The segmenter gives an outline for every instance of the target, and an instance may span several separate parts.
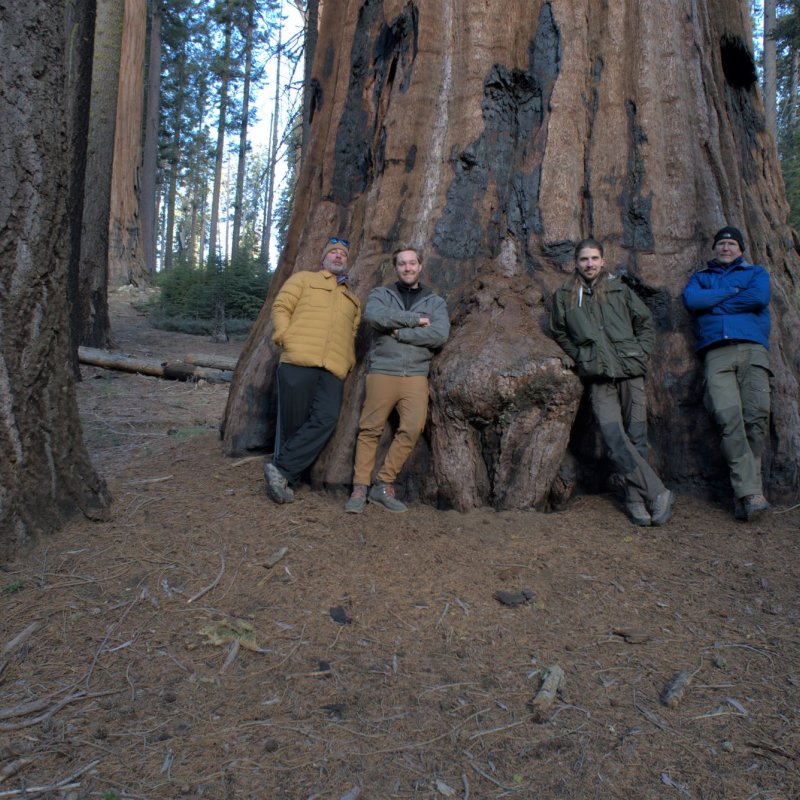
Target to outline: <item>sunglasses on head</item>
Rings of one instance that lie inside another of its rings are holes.
[[[341,244],[345,247],[349,247],[349,241],[347,240],[335,237],[331,237],[328,241],[329,244]]]

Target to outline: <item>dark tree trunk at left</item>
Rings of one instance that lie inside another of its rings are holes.
[[[81,298],[81,241],[87,160],[94,36],[96,13],[96,0],[70,0],[65,7],[65,20],[67,79],[66,95],[68,144],[70,156],[68,211],[70,232],[69,241],[68,293],[70,304],[70,320],[73,345],[71,355],[73,370],[76,377],[81,377],[77,357],[77,345],[82,342],[90,301],[89,296]]]
[[[84,184],[91,189],[84,194],[80,254],[79,296],[81,328],[77,343],[87,346],[104,348],[110,345],[110,322],[108,308],[108,260],[111,181],[123,18],[123,0],[97,0],[92,71],[91,97],[88,123],[87,160]]]
[[[4,60],[0,83],[0,163],[4,164],[0,195],[0,453],[0,557],[8,557],[59,526],[67,516],[79,509],[94,517],[109,501],[105,485],[93,471],[83,442],[70,366],[70,334],[66,291],[69,239],[67,200],[69,185],[64,96],[66,81],[63,3],[52,0],[32,0],[23,4],[9,3],[0,4],[0,49]]]

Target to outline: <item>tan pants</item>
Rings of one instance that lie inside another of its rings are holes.
[[[366,377],[366,396],[359,423],[359,432],[356,449],[354,473],[354,484],[370,485],[376,458],[377,448],[387,421],[392,411],[396,408],[399,415],[399,425],[377,478],[381,482],[392,483],[404,465],[424,428],[427,416],[428,400],[428,382],[426,376],[395,376],[372,373]]]

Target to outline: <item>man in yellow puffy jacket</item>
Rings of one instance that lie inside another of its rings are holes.
[[[324,247],[320,271],[298,271],[283,284],[272,305],[273,342],[283,350],[277,372],[278,412],[273,460],[263,464],[268,496],[276,503],[291,503],[294,498],[292,486],[316,459],[333,432],[338,420],[342,399],[343,381],[355,363],[354,342],[361,315],[360,302],[348,286],[347,265],[349,254],[349,242],[333,236]]]

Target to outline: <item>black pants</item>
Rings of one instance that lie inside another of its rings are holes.
[[[273,463],[291,483],[296,481],[304,470],[312,465],[332,434],[337,424],[342,400],[343,382],[325,369],[314,367],[303,367],[285,363],[280,363],[277,370],[278,392],[278,418]]]

